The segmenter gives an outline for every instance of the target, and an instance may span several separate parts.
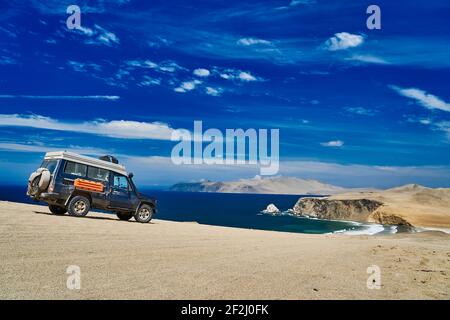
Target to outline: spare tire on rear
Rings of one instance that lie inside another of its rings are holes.
[[[39,169],[32,173],[29,178],[28,187],[28,194],[33,196],[43,192],[46,191],[49,185],[51,178],[51,174],[48,169],[44,168],[39,168]]]
[[[51,177],[51,174],[49,170],[43,170],[41,173],[41,177],[39,183],[39,188],[40,192],[42,192],[46,191],[49,185]]]

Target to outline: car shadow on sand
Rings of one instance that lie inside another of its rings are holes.
[[[67,218],[83,218],[99,220],[107,220],[119,222],[123,223],[124,222],[136,223],[140,223],[140,222],[133,220],[124,221],[114,217],[110,217],[106,216],[105,217],[91,216],[87,215],[83,217],[79,217],[73,216],[67,214],[59,215],[53,214],[49,212],[37,211],[32,211],[36,214],[50,215],[53,216]],[[146,224],[157,224],[153,222],[151,221]],[[107,215],[109,214],[104,214]]]

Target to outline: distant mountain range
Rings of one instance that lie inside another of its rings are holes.
[[[236,181],[220,182],[215,182],[207,180],[198,182],[182,183],[177,183],[170,188],[171,191],[190,192],[206,192],[229,193],[246,193],[269,194],[292,194],[299,195],[303,194],[316,195],[329,195],[346,192],[351,190],[328,184],[315,180],[309,180],[291,177],[287,177],[277,176],[278,177],[263,178],[257,177],[250,179],[244,179]]]

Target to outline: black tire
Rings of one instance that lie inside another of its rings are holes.
[[[69,203],[68,208],[69,215],[74,216],[81,217],[86,216],[90,209],[90,203],[89,199],[83,196],[76,196],[71,199]]]
[[[132,213],[116,212],[117,217],[121,220],[126,221],[130,220],[133,216],[133,214]]]
[[[152,207],[148,205],[144,204],[140,206],[138,210],[134,215],[135,220],[142,223],[146,223],[150,222],[153,216],[154,211]]]
[[[63,207],[55,205],[49,205],[49,209],[53,214],[58,215],[64,215],[67,211],[67,209]]]

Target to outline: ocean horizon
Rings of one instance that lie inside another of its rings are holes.
[[[395,233],[397,227],[348,221],[325,220],[293,216],[286,211],[292,208],[300,197],[311,197],[311,195],[250,194],[236,193],[181,192],[161,190],[150,188],[139,188],[140,192],[155,197],[158,201],[158,211],[155,218],[159,219],[183,222],[196,222],[202,224],[229,227],[286,232],[314,234],[339,233],[357,235],[362,234]],[[35,202],[26,195],[26,186],[12,185],[1,185],[0,190],[0,200],[25,203],[47,205],[43,202]],[[262,212],[272,202],[282,213],[275,215],[263,214]]]

